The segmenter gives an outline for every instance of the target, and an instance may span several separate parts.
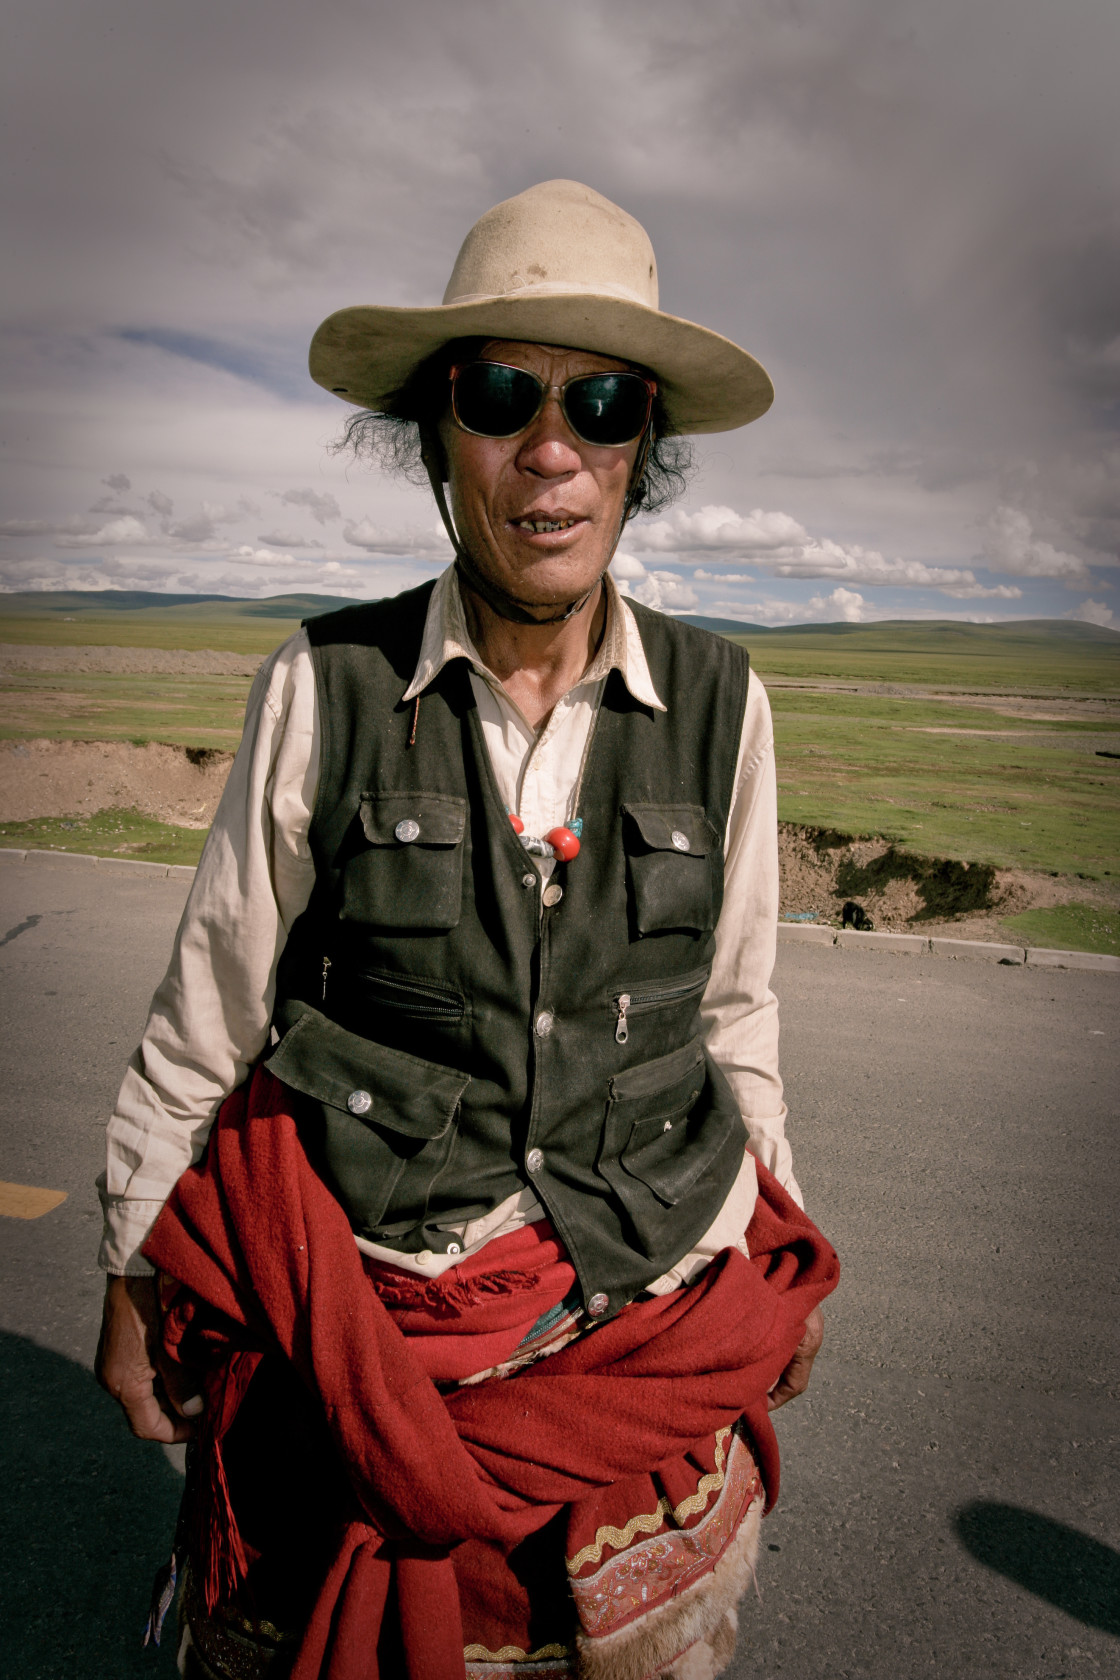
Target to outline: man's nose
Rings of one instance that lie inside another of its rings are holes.
[[[551,390],[541,409],[526,431],[518,452],[517,463],[522,470],[544,477],[556,477],[579,471],[583,464],[578,441],[565,420],[557,391]]]

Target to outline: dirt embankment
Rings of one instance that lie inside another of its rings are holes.
[[[782,823],[779,827],[782,914],[806,916],[812,912],[821,923],[838,923],[846,900],[858,902],[879,930],[914,929],[966,937],[1004,938],[1000,920],[1021,910],[1077,900],[1113,907],[1119,894],[1113,885],[915,856],[880,840],[857,840],[811,828]],[[204,830],[211,822],[233,758],[228,752],[163,745],[32,740],[0,743],[0,822],[88,815],[107,808],[133,808],[164,823]]]
[[[210,749],[192,749],[155,743],[140,745],[124,742],[79,742],[40,739],[0,743],[0,821],[16,822],[48,817],[89,816],[101,810],[116,808],[135,809],[163,823],[205,830],[211,823],[232,762],[232,753]]]
[[[1033,871],[994,868],[990,865],[919,856],[899,849],[883,839],[856,840],[829,831],[780,823],[779,834],[782,915],[803,917],[814,912],[817,922],[839,924],[845,902],[857,902],[879,931],[912,931],[961,938],[1006,939],[1003,919],[1029,909],[1046,908],[1076,900],[1114,909],[1120,896],[1115,885]]]

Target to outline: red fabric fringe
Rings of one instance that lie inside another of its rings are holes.
[[[594,1501],[597,1489],[658,1469],[742,1414],[748,1423],[771,1505],[778,1492],[778,1447],[764,1399],[800,1340],[806,1316],[838,1282],[837,1257],[811,1221],[760,1166],[760,1196],[747,1235],[751,1259],[727,1249],[692,1287],[632,1307],[517,1377],[439,1394],[417,1354],[426,1338],[406,1338],[370,1283],[342,1209],[308,1163],[280,1084],[262,1069],[223,1105],[203,1162],[183,1175],[144,1249],[151,1263],[182,1285],[165,1314],[165,1346],[174,1357],[202,1306],[226,1321],[207,1333],[210,1351],[232,1374],[220,1391],[216,1377],[207,1394],[208,1427],[217,1452],[248,1378],[247,1361],[232,1380],[234,1356],[279,1347],[317,1398],[354,1492],[358,1512],[326,1577],[293,1669],[292,1680],[378,1680],[377,1637],[390,1591],[404,1637],[408,1680],[463,1680],[462,1628],[450,1551],[468,1537],[510,1548],[566,1505]],[[231,1544],[206,1575],[218,1593],[238,1567],[233,1518],[218,1467],[215,1504],[231,1528]]]

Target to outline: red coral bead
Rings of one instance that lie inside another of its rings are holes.
[[[570,861],[576,857],[580,850],[580,841],[570,828],[562,826],[553,829],[544,837],[551,846],[557,858],[565,862]]]
[[[516,834],[520,835],[524,829],[524,823],[516,813],[508,812],[509,819]]]

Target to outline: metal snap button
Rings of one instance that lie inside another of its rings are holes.
[[[457,1242],[450,1242],[447,1247],[446,1252],[449,1255],[459,1255],[461,1252],[461,1245]]]
[[[544,1161],[544,1156],[542,1150],[538,1148],[533,1148],[528,1153],[526,1157],[526,1163],[527,1170],[531,1173],[536,1173],[542,1168]]]
[[[608,1295],[600,1291],[591,1296],[587,1303],[587,1313],[593,1317],[600,1317],[608,1310],[609,1302]]]
[[[420,835],[420,825],[414,818],[405,818],[397,823],[394,830],[395,837],[399,842],[408,843],[415,841]]]
[[[542,897],[545,905],[550,908],[559,903],[563,896],[563,888],[557,883],[550,883],[544,890]]]
[[[366,1089],[356,1089],[347,1096],[347,1108],[353,1115],[360,1116],[369,1112],[372,1106],[372,1096]]]
[[[544,1038],[550,1035],[554,1024],[554,1016],[550,1011],[544,1010],[536,1017],[535,1030],[537,1036]]]
[[[672,1120],[666,1120],[663,1126],[663,1132],[669,1132],[672,1128]]]
[[[536,885],[540,878],[538,874],[534,871],[529,871],[522,875],[521,882],[522,886],[527,889]]]
[[[687,852],[690,848],[690,842],[689,837],[679,830],[674,830],[671,835],[671,840],[673,847],[680,851]]]

